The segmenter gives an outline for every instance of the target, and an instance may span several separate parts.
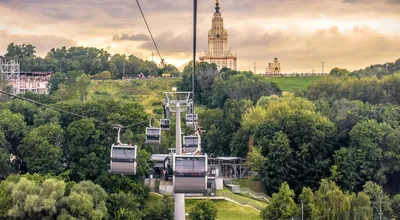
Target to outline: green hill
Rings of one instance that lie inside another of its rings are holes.
[[[281,89],[285,92],[289,92],[291,93],[295,91],[297,89],[303,90],[307,89],[309,85],[315,81],[319,80],[319,79],[324,76],[305,76],[301,77],[268,77],[267,79],[272,82],[276,82]]]

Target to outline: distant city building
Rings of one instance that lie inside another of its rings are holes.
[[[274,62],[273,63],[269,63],[268,68],[266,70],[266,74],[280,74],[281,72],[281,68],[280,64],[278,60],[278,58],[274,58]]]
[[[224,29],[223,23],[223,19],[219,10],[220,10],[219,4],[218,0],[216,0],[216,8],[215,6],[216,11],[212,20],[212,27],[208,34],[208,51],[206,51],[205,55],[200,57],[200,61],[211,63],[215,63],[220,71],[224,66],[234,70],[238,69],[237,68],[237,57],[228,48],[228,35],[227,30]]]

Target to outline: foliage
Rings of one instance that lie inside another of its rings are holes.
[[[162,199],[158,203],[147,208],[145,212],[145,216],[141,219],[144,220],[159,220],[170,219],[174,219],[174,205],[173,201],[168,195],[164,195]]]
[[[107,202],[107,209],[110,217],[114,219],[139,219],[141,218],[139,210],[140,210],[140,205],[135,196],[136,195],[134,195],[130,193],[118,192],[119,193],[114,193],[109,195]]]
[[[363,192],[370,197],[372,205],[373,211],[373,219],[379,219],[380,208],[380,206],[384,217],[390,217],[392,212],[391,205],[391,203],[389,197],[386,193],[383,192],[382,187],[375,183],[370,181],[367,181],[363,187]]]
[[[253,131],[255,131],[265,120],[267,116],[265,109],[259,106],[257,106],[250,108],[243,116],[241,125],[244,130]]]
[[[319,188],[315,193],[315,198],[313,207],[312,212],[312,218],[317,219],[321,218],[330,220],[349,219],[350,215],[351,205],[351,200],[349,195],[343,193],[340,189],[334,182],[323,179]]]
[[[361,192],[356,195],[358,196],[352,195],[351,206],[351,210],[350,219],[356,219],[365,220],[372,219],[373,213],[372,215],[373,212],[371,204],[370,197],[366,194],[362,192]]]
[[[212,88],[213,83],[214,85],[215,78],[219,75],[216,64],[210,64],[206,62],[202,62],[200,63],[196,62],[195,79],[195,88],[194,86],[195,92],[195,102],[201,104],[209,106],[211,105],[211,97],[213,93]],[[182,74],[182,80],[178,86],[179,91],[192,91],[193,71],[193,60],[189,64],[184,67]]]
[[[400,70],[400,59],[399,59],[394,62],[390,62],[383,64],[370,65],[364,69],[357,70],[352,72],[351,75],[358,77],[374,76],[381,77],[387,75],[393,74],[397,71]]]
[[[311,100],[325,99],[331,102],[344,98],[351,100],[358,100],[374,104],[384,103],[387,104],[400,104],[399,98],[400,94],[399,90],[400,86],[400,75],[391,75],[389,76],[385,76],[381,78],[373,77],[364,77],[360,78],[350,77],[324,77],[310,85],[310,86],[306,92],[306,97]]]
[[[308,187],[304,187],[299,197],[300,202],[300,206],[299,209],[300,209],[299,214],[302,210],[303,213],[302,214],[305,220],[306,219],[312,219],[312,209],[313,211],[315,201],[314,200],[314,195],[312,190]]]
[[[289,219],[295,216],[296,214],[297,208],[295,203],[293,199],[294,195],[294,191],[290,189],[289,185],[285,182],[283,182],[279,190],[279,192],[273,194],[269,204],[260,214],[262,218],[263,219],[267,220],[272,219]]]
[[[193,220],[212,220],[216,219],[218,211],[216,206],[212,201],[208,199],[209,200],[204,200],[198,203],[190,210],[189,215],[190,219]]]
[[[65,207],[62,211],[59,217],[61,219],[79,218],[82,217],[86,219],[102,219],[107,217],[107,212],[106,201],[107,195],[105,191],[99,186],[89,181],[82,181],[72,187],[71,192],[66,201]]]
[[[262,148],[262,155],[267,158],[266,162],[260,174],[260,178],[266,185],[268,191],[275,191],[277,187],[282,181],[286,181],[296,192],[300,192],[305,185],[315,189],[321,179],[328,172],[331,165],[331,156],[336,148],[335,143],[335,137],[336,130],[333,123],[319,113],[315,112],[313,104],[303,99],[295,98],[297,99],[284,99],[270,102],[265,110],[267,114],[266,119],[260,127],[255,131],[254,138],[255,145],[260,145]],[[278,139],[274,140],[277,132],[283,132]],[[276,177],[276,182],[272,183]],[[281,149],[285,149],[283,153]]]
[[[35,128],[30,132],[28,136],[24,138],[21,145],[19,150],[21,159],[27,164],[27,171],[30,172],[57,174],[61,171],[62,165],[62,151],[61,146],[63,142],[63,131],[59,125],[53,124],[46,124],[36,128]]]
[[[398,195],[395,195],[391,203],[392,205],[391,209],[392,207],[393,214],[395,218],[399,218],[400,216],[400,194],[396,194]]]
[[[349,71],[346,69],[342,69],[335,67],[337,68],[333,68],[330,72],[329,75],[335,77],[342,77],[350,75],[350,71]]]
[[[44,181],[39,185],[33,181],[28,180],[23,177],[15,184],[10,184],[11,190],[12,204],[13,204],[12,208],[8,212],[8,216],[23,219],[29,218],[30,219],[53,219],[57,212],[57,204],[62,197],[64,196],[65,188],[64,182],[53,179],[48,179]]]

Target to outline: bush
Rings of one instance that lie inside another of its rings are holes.
[[[189,213],[189,216],[191,220],[212,220],[216,219],[218,210],[217,210],[216,206],[211,200],[207,199],[208,200],[204,200],[196,204]]]

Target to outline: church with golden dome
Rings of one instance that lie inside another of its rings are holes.
[[[209,29],[208,36],[208,49],[205,54],[205,55],[200,57],[200,61],[202,62],[215,63],[220,71],[223,67],[227,67],[233,70],[237,70],[237,56],[233,54],[228,46],[228,33],[226,29],[224,29],[223,20],[220,10],[219,4],[219,0],[216,0],[216,4],[215,11],[212,21],[212,27],[210,31]]]

